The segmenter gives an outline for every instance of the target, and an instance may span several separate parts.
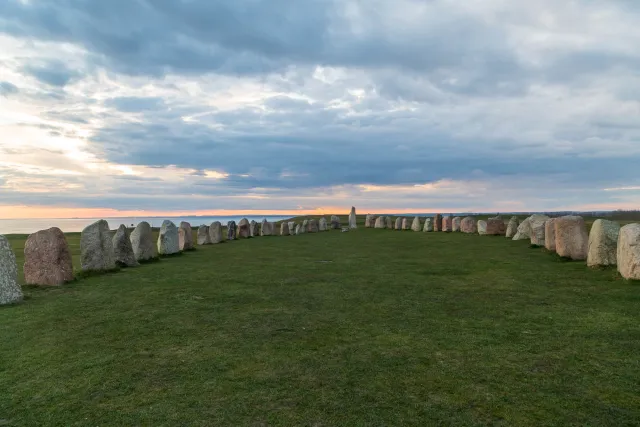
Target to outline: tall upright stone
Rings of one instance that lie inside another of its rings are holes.
[[[260,236],[260,226],[262,225],[254,220],[253,219],[250,223],[250,233],[251,237],[256,237]]]
[[[296,229],[296,235],[304,234],[307,233],[308,229],[308,220],[302,220],[304,221],[300,224],[297,224]],[[297,227],[299,226],[300,228]]]
[[[132,247],[136,261],[140,262],[144,262],[156,259],[158,257],[157,248],[155,243],[151,226],[148,222],[144,222],[139,223],[131,234],[130,238]]]
[[[530,224],[532,216],[530,216],[525,219],[520,223],[514,236],[512,240],[516,241],[519,240],[529,240],[531,237],[531,229]]]
[[[5,305],[20,302],[23,298],[22,290],[18,282],[18,269],[15,255],[8,241],[4,236],[0,235],[0,305]]]
[[[288,222],[284,221],[283,220],[280,224],[280,236],[289,236],[290,234],[289,226]]]
[[[618,223],[608,220],[598,219],[593,224],[589,235],[588,250],[587,265],[592,267],[617,265],[617,249],[620,227]]]
[[[487,229],[487,222],[483,220],[479,220],[478,222],[477,220],[477,230],[479,235],[486,235]]]
[[[88,226],[82,231],[80,243],[81,255],[81,269],[86,272],[95,271],[108,271],[116,269],[116,263],[113,245],[113,242],[108,223],[104,220],[100,220]]]
[[[308,229],[307,229],[309,233],[316,233],[319,231],[318,224],[316,219],[310,219],[308,225]]]
[[[232,241],[237,239],[237,225],[235,221],[228,221],[227,226],[227,240]]]
[[[411,223],[409,218],[403,218],[402,221],[402,230],[409,230],[411,227]]]
[[[224,239],[222,224],[218,221],[214,221],[209,227],[209,233],[211,244],[217,244],[221,243]]]
[[[452,231],[455,232],[460,232],[461,230],[461,220],[463,220],[459,217],[454,217],[452,221]]]
[[[129,232],[127,228],[124,224],[121,224],[112,239],[113,248],[116,264],[125,267],[134,267],[139,265],[136,259],[132,245]]]
[[[39,231],[29,236],[25,244],[24,252],[25,258],[23,269],[26,284],[31,285],[45,285],[54,286],[63,284],[74,279],[72,259],[68,244],[62,231],[56,227],[45,230]]]
[[[573,260],[586,260],[588,252],[588,242],[589,238],[584,220],[581,216],[563,216],[555,219],[555,233],[556,253],[562,257],[569,258]]]
[[[367,214],[365,218],[365,228],[373,228],[375,224],[375,220],[376,218],[375,216],[371,214]]]
[[[157,244],[158,248],[158,255],[172,255],[180,252],[180,244],[178,227],[170,220],[165,220],[162,225],[160,231]]]
[[[296,222],[290,221],[288,223],[289,230],[291,235],[295,235],[296,233]]]
[[[451,232],[452,230],[452,217],[449,215],[447,215],[442,217],[442,226],[441,231],[446,232]]]
[[[320,232],[328,231],[327,221],[325,217],[321,217],[318,222],[318,228]]]
[[[374,228],[378,229],[382,229],[386,228],[386,224],[385,217],[383,216],[379,216],[376,220],[374,226]]]
[[[441,214],[435,214],[433,218],[433,228],[435,232],[443,231],[442,230],[442,224],[443,218]]]
[[[550,219],[547,215],[535,214],[530,217],[529,218],[530,240],[532,245],[539,246],[545,246],[545,225],[546,221]]]
[[[309,231],[309,221],[310,220],[306,219],[304,220],[303,221],[302,226],[304,230],[304,233],[308,233]]]
[[[402,217],[398,217],[395,222],[394,229],[397,230],[402,230],[403,228],[403,219]]]
[[[640,280],[640,224],[635,223],[626,225],[620,229],[617,248],[617,260],[618,270],[622,277],[626,279]]]
[[[297,224],[295,228],[295,233],[296,235],[300,235],[305,233],[304,226],[303,228],[302,224]]]
[[[261,236],[276,236],[275,223],[267,221],[268,220],[264,219],[261,224]]]
[[[191,224],[184,221],[180,223],[178,234],[179,232],[179,249],[182,251],[187,251],[195,249],[193,241],[193,234]]]
[[[506,226],[503,219],[499,217],[487,218],[487,224],[486,235],[495,235],[504,236],[506,233]]]
[[[477,221],[473,217],[469,216],[464,218],[463,218],[461,222],[461,231],[464,233],[469,234],[473,234],[478,233]]]
[[[385,228],[389,229],[393,229],[394,223],[393,218],[389,216],[385,216]]]
[[[518,219],[515,215],[509,221],[505,234],[506,238],[513,238],[517,232],[517,231],[519,224]]]
[[[354,207],[352,207],[349,216],[349,228],[352,229],[357,229],[357,225],[356,208]]]
[[[556,252],[556,240],[555,236],[556,236],[555,226],[556,218],[551,218],[545,222],[545,248],[550,251]]]
[[[339,216],[333,215],[331,217],[331,229],[337,230],[341,229],[341,224]]]
[[[251,234],[250,224],[247,218],[243,218],[239,221],[238,226],[238,238],[248,238],[252,237]]]
[[[415,232],[417,232],[422,231],[420,219],[418,216],[415,216],[412,222],[411,226],[411,230]]]
[[[210,227],[205,225],[201,225],[198,229],[197,236],[197,244],[202,246],[203,245],[209,245],[211,244],[210,233]]]
[[[429,217],[428,216],[425,220],[423,228],[423,232],[433,232],[433,218]]]

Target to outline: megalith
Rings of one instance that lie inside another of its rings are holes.
[[[25,260],[23,268],[25,283],[31,285],[60,285],[74,279],[72,259],[68,244],[64,235],[59,228],[54,227],[46,230],[39,231],[29,236],[25,244],[24,252]]]
[[[192,228],[190,223],[182,221],[179,226],[179,249],[182,251],[187,251],[195,249],[193,241],[193,237]]]
[[[165,220],[162,224],[159,235],[157,245],[159,255],[172,255],[180,252],[180,243],[178,227],[170,220]]]
[[[86,272],[93,271],[108,271],[116,269],[116,261],[114,252],[113,241],[107,220],[100,220],[88,226],[82,231],[80,243],[81,257],[81,269]]]
[[[116,264],[123,267],[134,267],[139,265],[136,259],[131,240],[129,231],[125,225],[121,224],[112,239],[114,255]]]
[[[640,224],[635,223],[626,225],[620,228],[617,249],[617,260],[618,270],[622,277],[626,279],[640,280]]]
[[[132,247],[136,261],[143,262],[158,258],[157,247],[154,241],[152,229],[149,223],[144,221],[139,223],[131,234],[130,237]]]
[[[586,260],[588,252],[588,243],[589,239],[584,219],[580,216],[563,216],[555,219],[554,223],[555,227],[555,240],[556,252],[559,256],[576,260]]]
[[[211,244],[217,244],[222,242],[224,237],[223,233],[222,224],[218,221],[214,221],[209,227],[209,232],[210,240]]]
[[[238,234],[238,238],[248,238],[252,237],[251,234],[250,224],[247,218],[243,218],[239,221],[238,225],[238,229],[237,234]]]
[[[352,207],[349,216],[349,228],[352,229],[357,229],[357,225],[356,208],[354,207]]]
[[[19,302],[23,299],[23,293],[21,287],[18,282],[18,270],[16,258],[7,238],[0,234],[0,305],[13,304]]]
[[[593,224],[589,236],[588,248],[587,265],[591,267],[617,265],[617,249],[620,227],[618,223],[608,220],[598,219]]]

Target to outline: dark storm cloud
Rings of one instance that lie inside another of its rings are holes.
[[[63,87],[69,83],[74,78],[80,76],[79,72],[67,68],[65,64],[59,61],[50,61],[43,64],[34,65],[30,64],[24,66],[22,70],[24,73],[30,75],[44,83],[56,87]]]

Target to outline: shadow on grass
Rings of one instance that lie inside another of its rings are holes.
[[[75,279],[77,280],[86,279],[84,278],[94,277],[116,273],[120,271],[120,267],[117,267],[112,269],[98,270],[80,271],[75,274]]]

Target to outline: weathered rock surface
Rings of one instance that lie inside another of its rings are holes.
[[[374,215],[368,214],[367,214],[365,218],[365,228],[373,228],[375,223],[376,218]]]
[[[531,244],[538,246],[545,246],[545,225],[546,221],[550,219],[547,215],[535,214],[529,217],[529,225]]]
[[[316,233],[319,231],[318,224],[316,219],[310,219],[308,223],[308,227],[307,229],[309,233]]]
[[[402,221],[402,230],[409,230],[411,226],[411,223],[409,218],[403,218]]]
[[[477,226],[478,234],[481,235],[486,235],[487,227],[487,222],[483,220],[479,220],[478,222],[477,220]]]
[[[402,223],[403,225],[403,219],[402,217],[398,217],[395,222],[394,229],[397,230],[402,230],[403,228]]]
[[[275,223],[267,221],[268,220],[264,219],[263,220],[261,224],[261,230],[260,232],[261,236],[275,236],[276,232]]]
[[[383,216],[381,216],[377,218],[375,222],[374,228],[379,229],[385,229],[386,227],[386,223],[385,219],[387,219]]]
[[[30,235],[26,241],[24,250],[25,260],[23,269],[26,284],[41,285],[60,285],[74,279],[72,260],[68,244],[62,231],[58,228],[54,228],[46,229]]]
[[[464,233],[470,234],[474,234],[478,232],[477,223],[477,222],[474,218],[469,216],[462,219],[461,224],[461,231]]]
[[[227,240],[232,241],[237,239],[237,225],[235,221],[228,221],[227,226]]]
[[[296,233],[296,228],[297,224],[295,222],[291,221],[287,223],[289,224],[288,225],[290,232],[291,235],[295,235]]]
[[[435,214],[433,218],[433,230],[437,232],[442,231],[442,221],[443,219],[441,214]]]
[[[211,244],[210,233],[210,227],[205,225],[201,225],[198,229],[197,236],[197,244],[200,245],[207,245]]]
[[[250,224],[248,219],[247,218],[243,218],[239,221],[238,226],[238,238],[248,238],[252,237],[251,232]]]
[[[158,257],[157,248],[153,235],[152,229],[149,223],[144,221],[139,223],[131,234],[130,239],[135,258],[139,262],[143,262],[155,259]]]
[[[517,232],[517,230],[519,225],[518,218],[514,216],[509,220],[505,234],[506,238],[513,238]]]
[[[251,237],[256,237],[260,236],[260,226],[262,225],[254,220],[253,219],[250,223],[250,233]]]
[[[530,225],[531,217],[528,217],[520,223],[514,236],[513,235],[513,240],[526,240],[530,239],[531,233]]]
[[[463,220],[459,217],[454,217],[452,221],[452,231],[455,232],[460,232],[461,230],[461,220]]]
[[[442,217],[442,226],[441,231],[446,232],[451,232],[452,230],[452,217],[448,215]]]
[[[432,232],[433,230],[433,218],[429,217],[428,216],[425,220],[423,228],[423,232]]]
[[[618,223],[608,220],[598,219],[593,224],[589,235],[588,248],[587,265],[592,267],[601,266],[609,266],[617,264],[617,249],[620,227]]]
[[[112,236],[107,221],[100,220],[88,226],[82,231],[80,243],[81,257],[81,269],[84,271],[108,271],[116,268],[116,262],[114,252]]]
[[[178,229],[174,223],[169,220],[165,220],[162,225],[160,231],[157,244],[158,250],[158,255],[170,255],[175,254],[180,252],[180,248],[179,233]]]
[[[394,225],[394,221],[393,220],[390,216],[386,216],[385,219],[385,227],[388,229],[393,229]]]
[[[411,230],[415,232],[423,231],[422,230],[422,226],[420,220],[420,219],[417,215],[413,220],[411,226]]]
[[[309,220],[304,219],[302,225],[304,234],[309,232]]]
[[[21,287],[18,282],[18,270],[16,258],[8,240],[4,236],[0,235],[0,305],[4,305],[16,303],[23,299],[23,295]]]
[[[626,279],[640,280],[640,224],[627,224],[620,229],[617,248],[617,263],[619,273]]]
[[[550,251],[555,252],[556,250],[556,240],[555,235],[556,237],[555,224],[556,218],[551,218],[545,222],[545,248]]]
[[[304,228],[301,224],[297,224],[295,229],[295,233],[296,235],[300,235],[305,233]]]
[[[506,226],[503,219],[499,217],[495,217],[491,218],[488,218],[487,223],[486,235],[500,235],[502,236],[506,234]]]
[[[134,267],[139,265],[136,259],[131,242],[129,231],[125,225],[121,224],[112,239],[113,249],[116,264],[121,266],[130,267]]]
[[[217,244],[222,242],[224,237],[223,234],[222,224],[218,221],[214,221],[209,227],[209,232],[210,240],[211,244]]]
[[[322,217],[321,217],[318,222],[318,228],[320,232],[328,231],[327,221],[326,218]]]
[[[331,217],[331,228],[335,230],[341,228],[341,224],[339,216],[333,215]]]
[[[353,206],[349,215],[349,228],[352,229],[357,229],[357,225],[356,208],[354,207]]]
[[[554,223],[555,227],[555,241],[556,251],[558,255],[575,260],[586,260],[588,252],[588,244],[589,238],[584,220],[581,216],[563,216],[555,219]]]
[[[193,240],[193,236],[192,229],[190,223],[184,221],[180,223],[179,230],[179,247],[181,251],[187,251],[192,250],[195,248]]]
[[[284,221],[280,223],[280,235],[283,236],[289,236],[290,234],[289,226],[288,222]]]

